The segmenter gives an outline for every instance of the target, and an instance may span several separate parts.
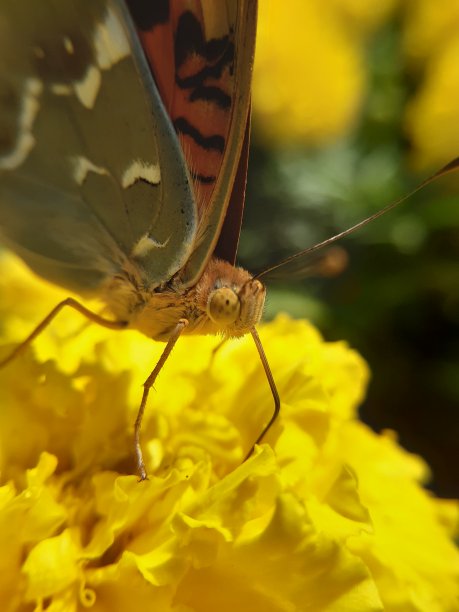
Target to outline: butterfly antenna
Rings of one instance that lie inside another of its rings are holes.
[[[258,279],[267,274],[282,267],[287,264],[305,256],[313,253],[336,242],[362,228],[384,215],[425,187],[439,178],[449,173],[459,169],[459,157],[453,160],[422,182],[410,192],[368,217],[349,228],[319,243],[301,251],[262,271],[253,277]]]

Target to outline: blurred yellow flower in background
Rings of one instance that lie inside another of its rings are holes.
[[[347,134],[352,130],[357,119],[365,89],[365,36],[391,13],[396,0],[386,0],[373,4],[360,0],[337,0],[325,3],[318,0],[290,0],[286,3],[264,2],[260,4],[253,89],[254,121],[262,124],[263,135],[284,143],[322,144]]]
[[[257,45],[253,90],[254,121],[260,135],[278,144],[302,144],[308,146],[323,146],[353,133],[357,127],[361,110],[367,96],[369,70],[368,41],[371,35],[397,14],[402,52],[400,57],[405,73],[412,80],[405,83],[408,100],[406,108],[405,129],[412,148],[412,159],[418,167],[440,165],[457,156],[459,137],[459,70],[459,4],[450,0],[410,0],[404,3],[394,0],[371,3],[364,0],[334,0],[325,3],[318,0],[290,0],[282,3],[270,1],[260,3]],[[413,78],[421,82],[413,93],[412,88]]]
[[[423,74],[422,82],[407,108],[406,127],[414,148],[414,160],[419,167],[442,164],[458,155],[459,131],[459,3],[448,0],[441,0],[434,2],[427,0],[411,0],[406,7],[407,21],[404,36],[405,51],[413,72]]]
[[[457,503],[437,500],[420,486],[429,475],[424,461],[400,449],[392,432],[378,436],[357,420],[357,408],[364,394],[369,372],[362,358],[343,343],[326,343],[310,324],[281,317],[259,330],[282,398],[281,418],[255,454],[242,465],[241,459],[272,410],[272,398],[250,337],[227,344],[211,359],[215,338],[190,337],[181,339],[161,375],[147,411],[143,437],[151,480],[139,483],[133,472],[132,427],[142,383],[162,347],[133,332],[112,332],[83,324],[76,313],[67,312],[40,337],[33,348],[0,372],[1,414],[0,441],[0,601],[4,611],[59,610],[123,611],[136,609],[180,612],[326,610],[415,610],[444,612],[457,610],[459,555],[452,541],[458,509]],[[0,303],[4,355],[63,294],[31,276],[17,260],[3,256]]]

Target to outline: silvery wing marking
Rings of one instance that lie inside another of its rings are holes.
[[[52,281],[74,290],[85,292],[94,289],[128,260],[136,262],[146,286],[153,287],[165,281],[181,268],[189,256],[196,231],[197,215],[188,174],[176,136],[164,110],[124,5],[119,0],[42,0],[37,11],[28,0],[2,0],[0,7],[0,239],[20,254],[33,270]]]

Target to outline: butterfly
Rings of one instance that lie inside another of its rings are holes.
[[[255,327],[262,315],[266,290],[259,278],[274,270],[290,268],[299,277],[308,272],[307,256],[338,240],[390,210],[397,202],[332,238],[299,253],[256,276],[234,265],[243,211],[250,129],[250,95],[257,12],[256,0],[128,0],[44,0],[31,16],[27,0],[3,0],[0,6],[0,241],[18,254],[39,275],[79,294],[102,298],[112,318],[91,311],[72,298],[62,301],[0,365],[6,365],[52,321],[64,306],[72,307],[94,322],[112,329],[133,328],[167,345],[145,385],[135,426],[135,451],[140,479],[147,478],[140,441],[141,424],[149,391],[180,335],[194,333],[235,337],[252,333],[274,398],[274,411],[255,442],[261,440],[279,414],[280,400]],[[420,186],[458,167],[456,159]]]
[[[71,297],[58,305],[10,358],[44,329],[64,306],[71,306],[92,321],[113,329],[132,328],[167,344],[161,358],[146,383],[135,427],[135,448],[140,479],[147,478],[140,442],[140,428],[149,390],[180,335],[194,333],[238,337],[251,331],[262,358],[275,399],[275,415],[280,402],[255,329],[262,314],[266,290],[262,283],[234,264],[243,210],[249,140],[251,78],[254,52],[257,10],[256,0],[182,0],[149,2],[140,0],[45,0],[31,17],[26,0],[3,0],[0,11],[0,239],[41,276],[76,293],[101,297],[113,319],[94,313]]]

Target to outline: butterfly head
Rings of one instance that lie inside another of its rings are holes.
[[[231,325],[240,317],[241,305],[238,294],[231,287],[219,287],[210,293],[207,305],[207,313],[209,317],[214,323],[224,325]]]
[[[214,259],[210,263],[203,277],[199,291],[203,300],[207,316],[215,327],[225,335],[238,337],[245,334],[258,323],[262,315],[264,305],[266,290],[264,286],[260,281],[253,279],[249,273],[241,268],[234,267],[226,262]]]

